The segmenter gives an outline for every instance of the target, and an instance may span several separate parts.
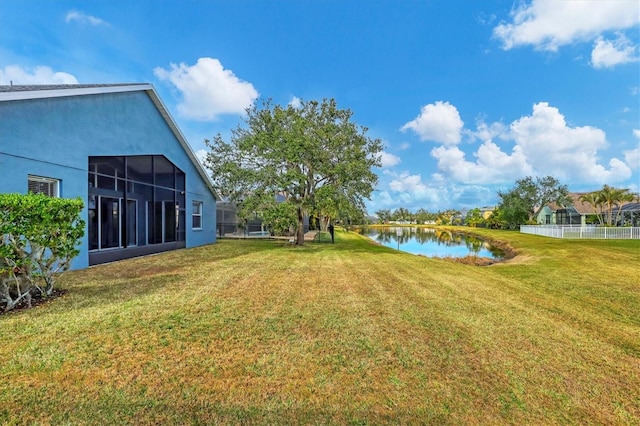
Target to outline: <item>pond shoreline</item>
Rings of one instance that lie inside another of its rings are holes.
[[[407,228],[430,229],[451,232],[471,236],[480,240],[502,251],[505,254],[499,258],[494,258],[470,254],[466,256],[429,256],[422,254],[416,254],[405,251],[406,253],[424,257],[475,266],[489,266],[507,262],[516,257],[519,253],[507,241],[499,240],[476,233],[469,229],[462,229],[458,227],[453,228],[447,226],[439,227],[431,225],[401,224],[387,224],[383,225],[377,224],[357,227],[358,229],[371,228],[375,229],[395,227],[396,228]],[[361,235],[365,236],[375,244],[386,246],[362,233]]]

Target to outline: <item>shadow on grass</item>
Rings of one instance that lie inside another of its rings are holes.
[[[334,243],[329,236],[323,236],[321,240],[306,241],[302,247],[294,244],[287,244],[290,250],[295,251],[313,253],[338,252],[361,253],[381,253],[403,255],[407,255],[407,253],[392,249],[360,235],[356,233],[343,231],[336,231]]]
[[[257,241],[223,241],[215,244],[161,253],[94,266],[84,270],[67,272],[61,279],[59,283],[67,293],[65,298],[77,308],[82,308],[115,303],[120,303],[166,291],[170,287],[179,287],[194,279],[194,272],[206,274],[208,269],[215,269],[217,262],[228,261],[246,256],[251,256],[264,251],[277,250],[283,245],[275,241]]]
[[[291,244],[286,240],[260,240],[256,239],[238,240],[219,240],[214,244],[192,248],[171,251],[94,266],[87,269],[67,272],[58,280],[58,287],[66,293],[60,300],[51,301],[56,305],[66,305],[75,309],[81,309],[133,302],[141,298],[168,291],[172,287],[178,288],[198,279],[198,273],[203,276],[219,267],[219,262],[236,262],[241,266],[243,257],[252,257],[269,252],[292,252],[302,254],[321,255],[334,252],[373,254],[378,253],[402,256],[407,254],[378,244],[357,234],[338,230],[336,234],[335,243],[331,243],[327,233],[326,240],[308,241],[302,246]]]

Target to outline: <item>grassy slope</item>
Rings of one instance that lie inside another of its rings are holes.
[[[485,235],[509,241],[520,255],[512,261],[487,267],[474,267],[405,254],[374,245],[354,234],[338,233],[336,244],[310,244],[302,249],[271,241],[221,241],[215,245],[125,261],[70,273],[60,280],[69,293],[49,305],[0,317],[0,423],[203,423],[377,423],[388,422],[449,424],[523,423],[573,423],[640,424],[640,241],[565,241],[505,232],[479,230]]]

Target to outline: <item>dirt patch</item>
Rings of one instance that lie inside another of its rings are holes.
[[[435,257],[435,258],[451,262],[475,266],[488,266],[503,261],[503,259],[496,259],[485,257],[481,257],[471,255],[463,257],[454,257],[450,256],[442,257]]]
[[[41,306],[46,305],[50,303],[54,300],[62,296],[67,293],[67,290],[59,289],[53,289],[52,295],[48,296],[39,294],[32,295],[31,305],[32,309]],[[29,308],[25,300],[23,298],[12,310],[5,312],[3,308],[0,308],[0,315],[9,314],[24,310]]]

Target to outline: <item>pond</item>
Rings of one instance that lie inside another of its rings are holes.
[[[378,227],[362,229],[362,233],[382,245],[413,254],[431,257],[459,257],[474,256],[495,259],[502,259],[506,256],[503,250],[493,246],[477,237],[462,233],[430,228],[408,227]]]

